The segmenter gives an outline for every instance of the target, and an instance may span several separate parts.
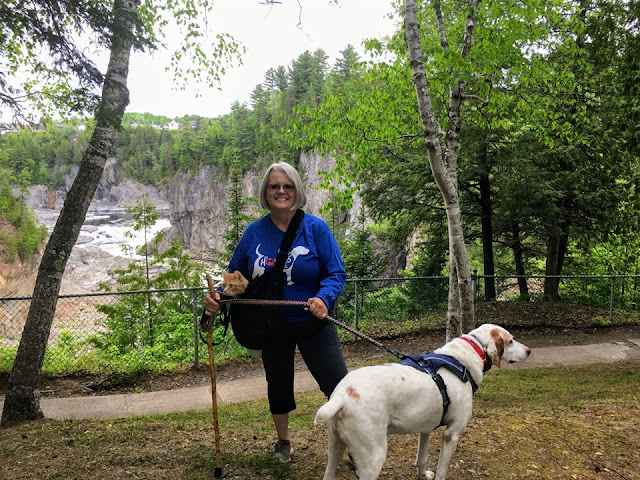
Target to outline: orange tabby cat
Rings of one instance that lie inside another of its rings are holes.
[[[228,296],[232,296],[234,297],[244,293],[249,282],[242,274],[242,273],[237,270],[232,273],[222,272],[223,278],[221,284],[223,293]]]

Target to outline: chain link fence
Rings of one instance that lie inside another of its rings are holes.
[[[207,288],[192,288],[76,295],[63,295],[59,297],[50,335],[43,370],[44,375],[64,375],[80,373],[102,373],[131,374],[143,371],[169,369],[176,366],[207,362],[207,348],[200,335],[199,323]],[[332,316],[374,338],[385,338],[443,328],[446,320],[448,289],[448,277],[414,277],[349,279]],[[637,318],[640,301],[640,276],[565,276],[557,279],[562,301],[596,307],[601,325],[613,323],[615,318]],[[0,297],[0,374],[11,370],[32,297]],[[478,299],[477,306],[482,307],[487,278],[495,279],[497,303],[521,300],[523,296],[516,276],[483,277],[474,275],[474,290]],[[217,357],[230,358],[244,354],[244,349],[237,344],[231,333],[224,336],[224,328],[216,325],[213,342],[221,342],[215,349]],[[527,277],[528,301],[541,300],[545,277]],[[340,330],[343,341],[353,339],[353,334]]]
[[[596,276],[584,275],[538,276],[478,276],[474,274],[473,277],[477,283],[476,290],[476,300],[482,301],[486,299],[486,283],[493,280],[495,287],[496,299],[500,301],[526,300],[537,301],[544,300],[544,282],[557,282],[559,296],[562,301],[606,309],[609,311],[609,319],[613,321],[614,311],[637,311],[640,307],[640,275],[600,275]]]
[[[401,333],[410,334],[440,325],[446,317],[448,294],[448,277],[438,276],[425,277],[367,278],[349,279],[336,307],[335,317],[369,336],[378,337],[387,337]],[[348,338],[353,334],[344,334]]]

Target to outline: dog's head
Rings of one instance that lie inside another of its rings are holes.
[[[522,362],[530,355],[531,349],[521,343],[516,341],[510,333],[505,329],[499,326],[492,324],[483,324],[469,333],[479,339],[485,346],[487,355],[489,356],[493,364],[499,367],[501,360],[511,363]]]

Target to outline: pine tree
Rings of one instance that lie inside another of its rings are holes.
[[[223,243],[223,264],[226,265],[230,259],[241,237],[244,230],[248,224],[253,218],[246,213],[250,204],[255,203],[255,200],[245,196],[243,192],[244,188],[242,181],[243,177],[243,173],[238,160],[234,160],[230,168],[229,175],[228,199],[226,211],[227,229],[222,235]]]

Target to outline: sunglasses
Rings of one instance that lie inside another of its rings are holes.
[[[278,190],[282,189],[286,192],[291,192],[295,190],[295,185],[289,184],[270,184],[266,186],[270,191],[275,192],[280,191]]]

